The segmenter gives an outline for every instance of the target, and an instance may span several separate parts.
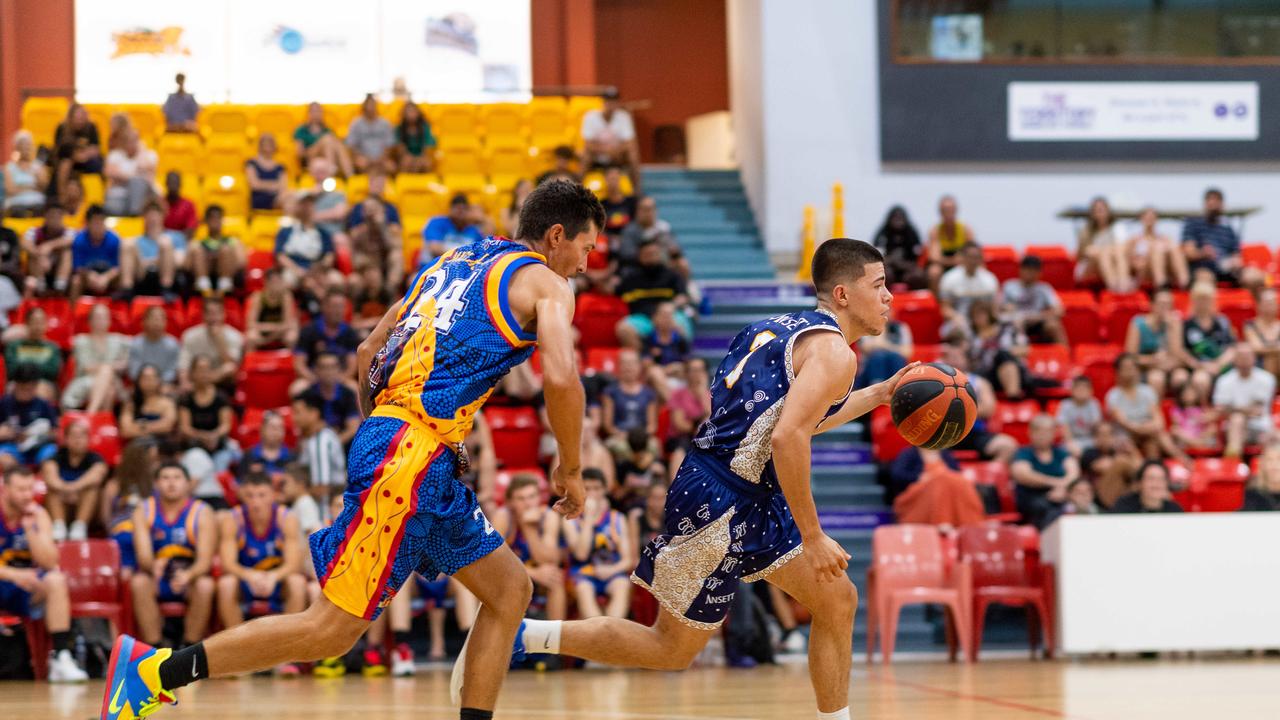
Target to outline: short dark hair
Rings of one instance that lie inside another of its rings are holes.
[[[162,204],[155,200],[150,200],[142,207],[142,215],[153,211],[161,213],[163,215],[165,211]]]
[[[165,469],[176,469],[181,472],[185,479],[190,480],[190,475],[187,469],[181,463],[171,460],[162,462],[156,467],[154,476],[157,480]]]
[[[325,400],[315,389],[308,389],[292,397],[293,402],[302,404],[319,413],[323,413],[325,405]]]
[[[1025,269],[1029,269],[1038,271],[1042,270],[1043,264],[1040,257],[1033,255],[1027,255],[1022,258],[1020,262],[1020,268]]]
[[[1211,196],[1216,196],[1220,200],[1224,200],[1224,194],[1222,190],[1216,187],[1210,187],[1205,190],[1204,194],[1204,198],[1206,199]]]
[[[206,209],[204,216],[206,222],[215,214],[221,216],[225,216],[224,208],[220,205],[215,203],[209,205]]]
[[[449,204],[451,208],[460,205],[469,205],[470,203],[468,196],[464,192],[459,192],[452,196]]]
[[[628,447],[632,452],[640,452],[648,448],[649,444],[649,435],[645,427],[635,427],[628,431],[626,436]]]
[[[602,470],[598,468],[590,467],[582,470],[581,474],[584,483],[589,480],[598,482],[607,485],[607,480]]]
[[[40,378],[39,371],[35,365],[27,363],[17,365],[10,376],[10,380],[16,384],[36,383]]]
[[[511,500],[516,492],[528,486],[539,487],[541,482],[538,477],[530,473],[517,473],[511,479],[505,492],[505,497],[507,501]]]
[[[1077,385],[1087,385],[1092,386],[1092,381],[1089,376],[1085,375],[1078,375],[1073,378],[1071,383],[1073,387]]]
[[[1067,489],[1068,493],[1069,492],[1073,491],[1075,487],[1083,483],[1092,487],[1091,483],[1088,479],[1083,477],[1080,477],[1068,484]]]
[[[272,479],[267,473],[259,470],[260,471],[249,471],[240,481],[240,485],[245,485],[272,486]]]
[[[320,361],[326,358],[333,358],[339,363],[340,367],[344,359],[338,353],[331,350],[324,350],[316,354],[316,365],[318,366]]]
[[[101,217],[105,218],[108,215],[102,205],[98,204],[92,204],[87,209],[85,213],[85,218],[86,222],[93,220],[94,218]]]
[[[34,476],[34,472],[25,466],[23,465],[16,465],[6,470],[3,474],[3,479],[5,484],[8,485],[12,477],[21,476]]]
[[[571,160],[575,159],[576,155],[573,148],[568,145],[559,145],[554,148],[553,153],[555,157],[560,159]]]
[[[960,250],[962,253],[967,251],[971,249],[976,249],[981,251],[981,246],[977,242],[972,240],[967,240],[962,246]]]
[[[884,258],[880,251],[868,242],[847,238],[834,238],[823,242],[818,248],[814,255],[811,266],[811,276],[818,294],[829,293],[838,283],[856,281],[866,273],[865,266],[872,263],[884,263]]]
[[[1113,364],[1114,369],[1118,370],[1122,363],[1126,361],[1132,361],[1136,362],[1136,355],[1126,352],[1117,356]]]
[[[598,198],[589,190],[580,184],[569,180],[551,180],[541,184],[528,195],[521,209],[518,223],[519,239],[540,242],[550,228],[558,224],[563,226],[566,236],[575,237],[587,229],[593,223],[598,232],[605,227],[605,212]]]
[[[310,487],[311,481],[309,468],[301,463],[291,463],[285,469],[285,475],[291,478],[304,487]]]
[[[1141,465],[1133,478],[1134,482],[1140,481],[1150,467],[1159,467],[1167,484],[1170,482],[1170,473],[1168,468],[1162,461],[1156,460],[1148,460]]]

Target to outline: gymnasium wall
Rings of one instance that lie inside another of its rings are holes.
[[[831,183],[841,181],[846,189],[846,232],[858,238],[873,235],[891,204],[902,203],[922,232],[936,219],[936,199],[945,192],[957,195],[962,217],[985,243],[1017,246],[1050,243],[1075,244],[1072,225],[1053,216],[1066,205],[1083,205],[1094,195],[1105,195],[1116,205],[1198,206],[1205,186],[1216,185],[1225,191],[1229,205],[1271,205],[1247,223],[1245,241],[1280,241],[1280,177],[1271,166],[1244,163],[1170,162],[1090,163],[1079,162],[907,164],[880,161],[879,49],[876,3],[821,0],[798,3],[741,2],[730,0],[730,40],[760,27],[757,63],[765,69],[757,73],[731,52],[732,104],[743,175],[769,251],[782,263],[795,263],[804,204],[818,205],[820,234],[828,231]],[[762,121],[750,116],[761,111]]]

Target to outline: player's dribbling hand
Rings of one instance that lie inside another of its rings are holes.
[[[567,519],[575,519],[581,515],[585,497],[585,490],[580,471],[566,471],[562,466],[558,466],[552,474],[552,491],[561,498],[553,505],[553,509]]]
[[[851,556],[835,541],[824,533],[816,541],[804,543],[804,554],[809,557],[809,562],[816,574],[817,582],[828,582],[837,580],[844,574]]]
[[[882,389],[881,404],[888,404],[891,400],[897,385],[904,375],[909,371],[921,365],[921,361],[915,361],[907,365],[901,369],[890,378],[882,382],[880,386]]]

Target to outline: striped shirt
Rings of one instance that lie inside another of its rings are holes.
[[[342,444],[336,433],[331,428],[325,427],[313,436],[306,438],[302,441],[299,456],[300,463],[309,469],[312,487],[330,488],[334,486],[343,487],[346,483],[346,459]]]
[[[1240,254],[1240,240],[1234,229],[1230,225],[1220,222],[1211,222],[1204,217],[1187,218],[1184,224],[1182,236],[1182,242],[1193,242],[1198,249],[1210,245],[1216,250],[1218,263],[1227,258]]]

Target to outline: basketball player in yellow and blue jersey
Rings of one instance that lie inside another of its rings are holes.
[[[240,625],[255,601],[265,602],[270,613],[300,612],[306,605],[306,582],[302,572],[303,551],[297,517],[276,502],[271,478],[265,472],[249,472],[240,483],[240,505],[222,514],[220,536],[222,572],[217,585],[219,613],[225,628]],[[288,664],[276,670],[292,674]]]
[[[587,256],[604,224],[603,208],[591,192],[574,182],[545,182],[527,197],[519,215],[517,239],[491,238],[449,251],[416,275],[403,299],[392,306],[357,352],[359,372],[368,381],[360,398],[365,419],[350,448],[343,510],[333,525],[310,536],[310,547],[323,594],[306,612],[256,619],[171,654],[122,635],[112,650],[102,720],[127,720],[153,713],[177,688],[203,678],[262,670],[287,662],[314,660],[347,652],[415,570],[424,577],[452,574],[483,603],[463,653],[469,658],[460,716],[465,720],[491,718],[510,657],[511,645],[532,592],[528,574],[484,515],[473,492],[456,479],[468,466],[463,443],[478,411],[502,377],[540,348],[548,413],[562,460],[552,479],[559,512],[571,518],[580,514],[584,494],[579,463],[585,396],[575,365],[572,330],[574,299],[567,279],[585,270]]]
[[[713,413],[700,429],[668,492],[664,530],[643,551],[632,580],[650,590],[663,609],[652,628],[620,618],[601,617],[567,622],[525,620],[514,649],[517,657],[526,652],[561,653],[605,664],[658,669],[686,668],[723,622],[740,582],[765,579],[804,604],[813,614],[808,668],[817,697],[818,718],[849,720],[848,693],[857,592],[845,572],[849,555],[822,530],[810,486],[810,437],[860,416],[889,401],[904,370],[885,382],[852,392],[858,361],[849,347],[861,337],[883,333],[891,305],[881,253],[870,244],[850,239],[831,239],[817,248],[811,268],[819,306],[812,310],[779,315],[748,326],[733,341],[711,384]]]

